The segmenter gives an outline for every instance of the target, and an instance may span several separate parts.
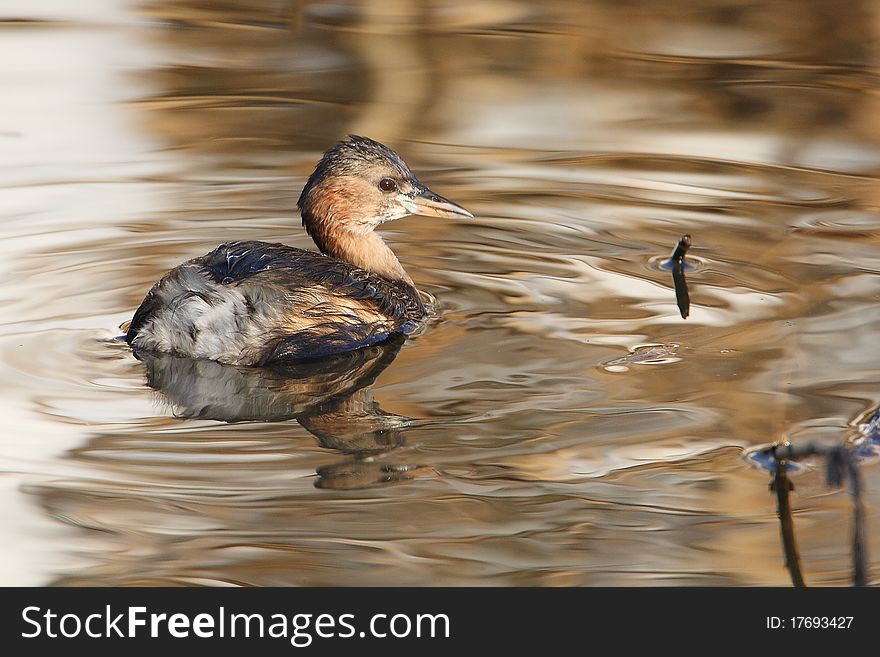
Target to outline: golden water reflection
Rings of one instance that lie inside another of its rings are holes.
[[[8,93],[0,125],[0,392],[8,433],[0,444],[1,522],[11,537],[0,563],[2,583],[324,585],[788,585],[768,476],[742,458],[745,449],[775,440],[843,440],[852,419],[877,403],[880,211],[877,49],[880,14],[872,3],[807,1],[523,2],[515,0],[380,2],[61,0],[0,16],[0,69]],[[321,151],[345,133],[364,133],[397,148],[426,183],[474,211],[476,220],[443,222],[409,217],[382,231],[420,288],[436,297],[441,321],[413,340],[310,371],[259,373],[171,359],[138,361],[115,337],[154,280],[174,265],[230,239],[262,239],[312,248],[295,215],[295,198]],[[848,500],[810,468],[796,476],[795,521],[808,584],[848,584]],[[655,265],[685,233],[692,235],[689,316],[682,319],[669,273]],[[870,555],[880,555],[877,467],[865,465]]]

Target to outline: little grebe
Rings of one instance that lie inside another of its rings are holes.
[[[393,334],[412,332],[428,314],[410,276],[374,229],[382,223],[413,214],[442,217],[473,217],[465,208],[435,194],[422,184],[393,150],[373,140],[352,135],[326,152],[309,178],[298,201],[304,227],[322,254],[273,243],[252,241],[227,243],[168,272],[149,292],[132,319],[126,338],[133,349],[215,360],[223,363],[251,366],[324,357],[384,341]]]

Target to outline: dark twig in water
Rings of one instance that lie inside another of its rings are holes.
[[[777,459],[775,473],[770,485],[771,490],[776,493],[778,514],[780,519],[781,534],[785,556],[785,564],[790,574],[793,586],[798,587],[805,587],[795,536],[792,509],[790,502],[790,493],[794,486],[787,476],[787,461],[783,459]]]
[[[684,272],[684,263],[682,259],[674,263],[672,274],[676,297],[677,304],[682,318],[685,319],[689,316],[689,310],[690,304],[689,293]]]
[[[675,262],[682,261],[684,258],[691,245],[691,236],[687,234],[680,239],[673,252],[670,258],[670,261]]]
[[[867,557],[864,530],[865,525],[864,508],[862,501],[862,488],[861,476],[855,461],[848,451],[849,456],[846,460],[846,464],[850,483],[850,492],[853,502],[853,531],[852,540],[853,562],[853,586],[867,586],[868,581]]]
[[[685,234],[680,240],[676,246],[670,258],[669,263],[672,267],[672,274],[677,304],[682,318],[686,319],[689,315],[689,310],[690,304],[689,293],[685,276],[685,256],[691,245],[691,238],[689,234]]]
[[[804,586],[794,542],[793,522],[791,522],[791,510],[787,500],[791,484],[785,473],[786,462],[816,455],[826,456],[826,483],[830,486],[841,486],[848,480],[849,484],[849,491],[853,501],[853,525],[852,538],[853,586],[866,586],[868,581],[867,552],[865,541],[865,520],[862,499],[862,484],[856,457],[849,445],[828,446],[811,443],[796,447],[786,442],[769,446],[766,451],[775,458],[776,467],[771,487],[776,492],[782,529],[784,548],[786,552],[786,564],[792,574],[792,579],[795,586]],[[787,537],[786,522],[790,526],[791,536]]]

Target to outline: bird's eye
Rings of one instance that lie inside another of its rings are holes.
[[[393,179],[389,178],[384,178],[380,180],[378,185],[380,190],[384,192],[392,192],[397,190],[397,183]]]

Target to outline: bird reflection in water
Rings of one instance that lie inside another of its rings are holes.
[[[370,387],[396,356],[406,338],[398,334],[383,343],[319,360],[257,368],[238,367],[211,361],[148,353],[135,354],[146,366],[147,385],[163,394],[178,418],[207,419],[228,422],[255,421],[276,422],[294,420],[316,437],[321,446],[351,456],[346,461],[317,468],[316,487],[330,489],[360,489],[409,480],[428,468],[418,465],[394,463],[384,458],[405,444],[404,431],[417,423],[413,419],[383,411],[373,397]]]

